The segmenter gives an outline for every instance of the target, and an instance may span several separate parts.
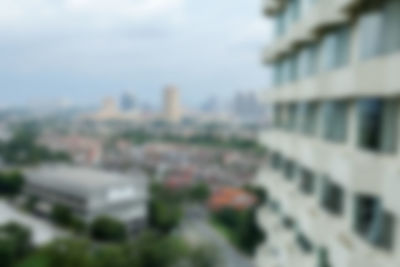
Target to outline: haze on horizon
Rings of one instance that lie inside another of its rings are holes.
[[[118,96],[124,91],[132,91],[139,98],[155,105],[159,104],[161,91],[166,84],[172,83],[181,88],[184,103],[190,106],[197,105],[211,96],[225,98],[237,90],[259,90],[265,88],[268,82],[268,72],[261,62],[262,49],[270,35],[270,25],[262,16],[260,9],[261,0],[205,0],[201,1],[185,0],[1,0],[0,5],[0,65],[1,95],[0,106],[25,105],[29,103],[48,102],[64,99],[79,105],[99,103],[104,96]]]

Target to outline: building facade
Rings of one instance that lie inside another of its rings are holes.
[[[108,216],[125,223],[128,228],[132,232],[136,232],[142,228],[145,224],[147,219],[147,188],[145,180],[139,173],[133,177],[112,172],[90,168],[58,165],[53,166],[44,166],[28,170],[25,173],[26,181],[24,191],[25,195],[39,200],[38,207],[47,207],[49,213],[54,206],[59,205],[67,207],[77,216],[89,223],[100,216]]]
[[[262,135],[261,140],[268,150],[269,160],[260,172],[257,182],[268,191],[269,199],[258,213],[258,221],[268,235],[268,240],[257,250],[256,263],[258,267],[315,266],[346,267],[391,267],[400,266],[400,136],[398,129],[400,116],[400,0],[267,0],[264,7],[266,15],[271,17],[275,24],[275,38],[263,55],[265,62],[273,68],[273,86],[267,93],[267,98],[273,109],[273,127]]]
[[[165,118],[168,122],[175,123],[180,122],[181,118],[181,110],[179,92],[178,88],[172,86],[168,86],[170,87],[165,88],[164,95],[164,114]]]

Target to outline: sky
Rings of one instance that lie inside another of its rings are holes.
[[[261,54],[271,34],[270,23],[261,15],[262,0],[0,0],[0,106],[29,105],[37,105],[62,102],[80,105],[90,105],[98,103],[106,96],[118,97],[125,91],[133,92],[140,101],[156,105],[160,104],[163,88],[171,83],[179,88],[186,106],[198,106],[212,95],[220,99],[226,99],[235,92],[241,90],[264,90],[268,83],[268,71],[261,61]]]

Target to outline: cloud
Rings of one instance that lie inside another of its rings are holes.
[[[111,28],[127,22],[132,23],[143,23],[162,18],[169,17],[172,23],[179,15],[180,10],[185,0],[2,0],[0,3],[0,27],[4,29],[9,28],[22,28],[26,30],[34,28],[53,27],[57,26],[66,28],[71,27],[77,28],[104,29]]]

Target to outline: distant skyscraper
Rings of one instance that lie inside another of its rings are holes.
[[[239,118],[246,121],[258,121],[262,120],[265,115],[265,108],[262,104],[258,96],[253,92],[238,92],[234,97],[232,105],[232,110],[235,115]]]
[[[219,106],[218,101],[216,97],[210,97],[202,104],[201,109],[202,111],[206,113],[213,113],[218,111]]]
[[[181,119],[181,111],[179,93],[179,89],[173,86],[168,86],[164,91],[164,114],[167,121],[172,122],[179,122]]]
[[[120,106],[121,104],[121,109],[126,112],[127,111],[131,111],[135,109],[136,107],[136,100],[135,96],[131,93],[125,92],[121,97],[121,101]]]

